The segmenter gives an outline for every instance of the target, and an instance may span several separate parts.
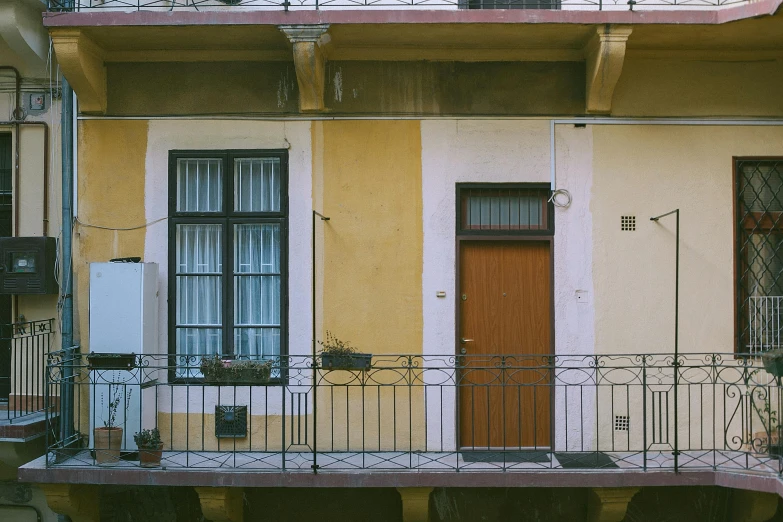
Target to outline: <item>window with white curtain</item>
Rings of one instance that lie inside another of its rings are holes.
[[[286,201],[287,157],[284,151],[237,151],[185,152],[171,152],[170,173],[170,289],[170,340],[172,353],[188,357],[179,359],[191,367],[188,376],[196,376],[192,368],[204,356],[216,354],[229,358],[269,359],[285,354],[285,254],[287,215]]]

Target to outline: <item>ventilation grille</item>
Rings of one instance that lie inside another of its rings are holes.
[[[621,231],[636,231],[636,216],[631,216],[625,215],[627,216],[621,216]]]
[[[625,415],[615,415],[614,427],[615,431],[629,431],[629,425],[630,423],[629,416]]]
[[[215,436],[219,438],[243,438],[247,436],[247,406],[223,406],[217,405],[215,408]]]

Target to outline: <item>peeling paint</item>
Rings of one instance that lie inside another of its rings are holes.
[[[284,108],[287,103],[289,99],[289,82],[288,73],[287,71],[282,74],[280,79],[278,83],[277,98],[277,104],[278,108]],[[293,86],[291,84],[291,89]]]
[[[336,73],[335,72],[334,82],[335,102],[342,102],[342,69],[338,69]]]

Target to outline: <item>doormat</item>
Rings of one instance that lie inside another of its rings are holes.
[[[556,453],[554,454],[563,469],[605,469],[618,468],[617,464],[606,454],[599,452],[585,452],[583,453]]]
[[[466,462],[492,462],[490,463],[514,462],[523,463],[527,462],[532,463],[549,463],[551,460],[547,451],[524,450],[522,451],[461,451],[462,458]]]

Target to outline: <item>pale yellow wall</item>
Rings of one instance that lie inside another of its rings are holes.
[[[78,217],[82,223],[114,228],[139,226],[145,222],[145,162],[148,125],[146,121],[89,121],[79,122],[79,169],[78,192],[79,196]],[[82,346],[82,353],[89,352],[89,263],[94,262],[104,262],[116,257],[144,256],[145,230],[115,231],[76,225],[74,232],[74,340]],[[89,409],[88,386],[83,386],[80,418],[85,424],[89,419]],[[89,429],[85,426],[82,431],[86,433]]]
[[[741,127],[593,125],[593,182],[590,207],[593,218],[593,273],[595,293],[595,353],[646,353],[673,350],[675,223],[673,215],[655,224],[648,218],[679,208],[681,212],[680,283],[680,351],[685,352],[732,352],[734,335],[732,156],[783,156],[783,127]],[[620,230],[620,215],[636,215],[637,231],[629,232]]]
[[[360,350],[375,353],[422,353],[422,274],[423,252],[421,155],[420,123],[416,121],[334,121],[323,123],[323,212],[331,218],[324,230],[323,326],[342,339],[350,342]]]

